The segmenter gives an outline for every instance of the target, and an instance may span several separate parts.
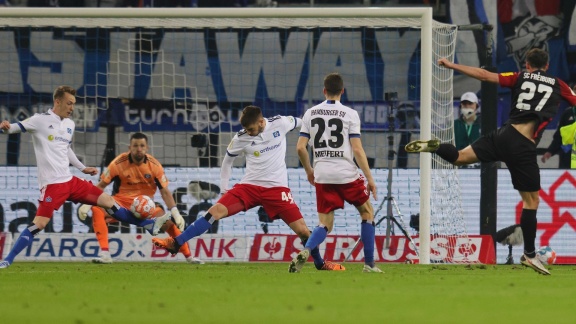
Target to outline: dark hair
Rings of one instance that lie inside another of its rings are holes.
[[[344,83],[342,78],[339,73],[329,73],[324,79],[324,87],[326,91],[329,96],[335,96],[340,95],[344,87]]]
[[[245,128],[254,124],[257,123],[262,116],[261,108],[256,106],[250,105],[244,108],[241,115],[240,120],[241,125]]]
[[[140,132],[135,132],[137,133],[132,134],[130,138],[130,141],[134,139],[138,140],[141,139],[145,139],[145,140],[147,144],[148,139],[146,135],[145,134]]]
[[[54,100],[63,98],[65,93],[68,93],[74,96],[76,95],[76,89],[73,88],[69,86],[60,86],[56,88],[53,94],[53,98]]]
[[[537,69],[541,69],[545,68],[549,61],[549,57],[547,52],[541,49],[537,48],[533,48],[527,52],[526,58],[526,62],[529,63],[532,68]]]

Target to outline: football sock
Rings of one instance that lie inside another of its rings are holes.
[[[93,229],[99,244],[101,251],[108,251],[109,249],[108,232],[108,228],[105,219],[105,213],[100,207],[94,206],[90,209],[92,210],[92,215]]]
[[[147,230],[151,235],[153,228],[154,224],[154,220],[150,219],[139,219],[134,216],[129,210],[116,204],[111,208],[106,210],[108,213],[118,220],[139,226]]]
[[[182,233],[175,224],[173,224],[167,228],[165,232],[169,234],[170,236],[174,238],[181,234]],[[182,244],[179,251],[183,254],[185,258],[187,258],[191,256],[191,252],[188,244]]]
[[[364,252],[365,264],[369,265],[370,267],[374,267],[375,263],[374,262],[374,251],[375,231],[375,227],[374,222],[369,223],[365,220],[362,220],[361,225],[361,238],[364,248]]]
[[[447,144],[443,143],[439,145],[439,148],[434,152],[438,155],[443,159],[449,162],[450,163],[454,164],[458,158],[459,154],[459,153],[455,146],[451,144]]]
[[[202,234],[207,231],[215,220],[210,213],[206,213],[204,217],[198,218],[194,223],[187,227],[183,233],[175,238],[176,242],[180,245],[182,245],[189,240]]]
[[[317,227],[313,230],[313,231],[305,245],[305,248],[307,248],[311,251],[315,248],[316,248],[325,240],[327,236],[328,230],[325,225],[321,225]]]
[[[324,263],[324,261],[320,254],[320,252],[318,246],[317,246],[311,250],[310,253],[313,258],[315,267],[318,269],[320,269],[323,267]],[[308,239],[302,241],[303,246],[305,246],[308,240]]]
[[[6,257],[5,260],[11,264],[13,263],[14,259],[21,251],[27,247],[32,244],[34,236],[36,236],[41,230],[34,224],[24,230],[20,235],[14,244],[12,249]]]
[[[535,241],[537,226],[537,217],[536,219],[537,210],[529,209],[523,209],[521,215],[520,224],[522,229],[524,242],[524,254],[530,258],[534,258],[536,254],[535,247]]]

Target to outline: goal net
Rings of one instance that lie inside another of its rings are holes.
[[[238,114],[248,104],[260,106],[266,116],[285,115],[301,116],[307,108],[323,100],[323,77],[332,71],[343,75],[346,89],[341,102],[358,111],[362,122],[362,140],[377,182],[379,201],[374,201],[378,219],[384,216],[386,208],[380,209],[386,196],[389,151],[394,150],[392,194],[396,199],[408,226],[408,215],[420,214],[419,234],[415,229],[406,228],[413,235],[420,235],[420,262],[464,262],[441,252],[454,237],[467,235],[462,213],[457,173],[454,168],[426,154],[407,156],[402,147],[411,139],[436,137],[445,142],[453,141],[452,73],[435,65],[439,57],[453,58],[456,33],[454,26],[433,22],[430,8],[228,9],[54,9],[9,9],[0,11],[0,70],[3,76],[0,82],[0,114],[13,122],[51,108],[53,88],[65,84],[78,89],[77,102],[73,117],[77,126],[73,144],[74,151],[86,165],[105,167],[114,156],[128,150],[129,136],[136,131],[149,136],[149,152],[163,164],[179,207],[189,224],[203,214],[218,199],[220,166],[228,144],[240,127]],[[23,134],[0,137],[0,143],[7,151],[0,158],[0,180],[6,189],[0,192],[0,232],[17,233],[33,218],[37,205],[36,162],[30,137]],[[246,238],[249,245],[261,234],[291,234],[289,227],[277,220],[271,221],[256,208],[218,222],[211,230],[213,234]],[[299,164],[295,148],[299,131],[293,131],[288,138],[287,165],[292,193],[310,228],[317,223],[315,193]],[[337,211],[333,235],[345,238],[333,244],[341,250],[335,260],[345,255],[359,233],[360,221],[356,211],[351,205]],[[90,218],[81,222],[76,213],[78,206],[67,203],[55,216],[46,233],[91,233]],[[231,184],[240,180],[244,172],[245,160],[237,157],[232,174]],[[390,148],[387,143],[389,116],[395,116],[394,147]],[[136,228],[123,225],[111,228],[111,232],[138,233]],[[379,240],[377,261],[393,254],[384,250]],[[397,92],[398,101],[386,101],[386,93]],[[384,235],[383,227],[376,230],[378,235]],[[154,200],[163,202],[158,193]]]

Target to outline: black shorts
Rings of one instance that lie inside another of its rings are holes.
[[[524,136],[510,125],[506,125],[493,132],[478,139],[471,146],[479,160],[483,162],[491,162],[500,161],[505,162],[509,170],[514,188],[519,191],[532,192],[540,190],[540,179],[539,168],[537,161],[536,144]]]

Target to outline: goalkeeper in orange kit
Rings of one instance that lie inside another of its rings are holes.
[[[184,229],[185,223],[177,207],[174,199],[168,187],[169,182],[164,173],[163,167],[154,157],[147,153],[148,147],[146,134],[140,133],[134,133],[130,138],[129,151],[118,155],[108,166],[101,176],[101,180],[97,186],[102,189],[106,188],[110,183],[114,182],[113,195],[117,203],[129,210],[134,198],[140,195],[146,195],[153,198],[158,188],[165,203],[170,210],[173,220],[168,222],[161,228],[172,237],[178,236]],[[92,213],[93,228],[100,246],[100,257],[91,260],[95,263],[108,264],[113,262],[109,249],[107,223],[118,222],[99,207],[86,205],[81,205],[79,212],[80,218],[85,219],[90,209]],[[186,258],[188,263],[203,264],[204,262],[192,256],[188,244],[184,244],[179,250]],[[151,216],[163,215],[164,211],[158,206]]]

